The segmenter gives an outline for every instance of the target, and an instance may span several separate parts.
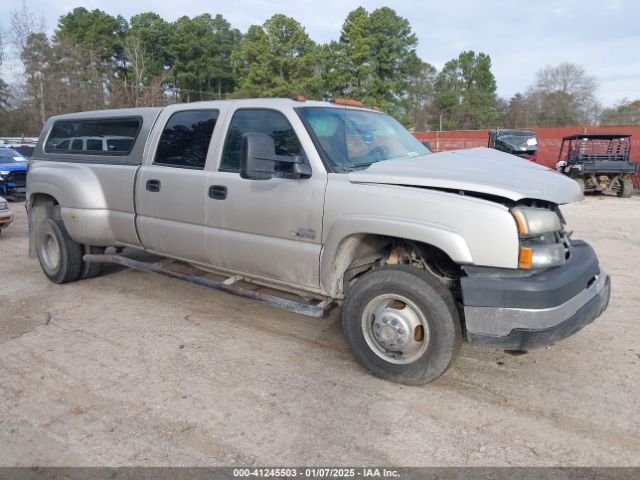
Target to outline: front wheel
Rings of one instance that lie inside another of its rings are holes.
[[[449,290],[427,272],[409,267],[396,266],[381,268],[365,274],[349,291],[344,303],[342,315],[342,327],[345,338],[355,358],[366,368],[378,377],[405,384],[416,385],[427,383],[441,376],[451,365],[460,347],[461,341],[461,325],[454,300]]]

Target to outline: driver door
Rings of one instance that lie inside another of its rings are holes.
[[[310,178],[301,179],[276,177],[267,180],[251,180],[241,178],[239,173],[241,140],[244,133],[261,133],[271,136],[275,142],[277,155],[305,156],[299,134],[303,134],[309,148],[311,144],[301,122],[292,111],[288,118],[282,111],[260,108],[240,108],[234,112],[229,123],[217,171],[210,172],[206,185],[209,195],[206,201],[206,243],[210,264],[287,283],[316,287],[319,285],[319,262],[321,247],[324,196],[327,179],[326,172],[314,170]],[[282,173],[286,175],[287,164],[282,164]]]

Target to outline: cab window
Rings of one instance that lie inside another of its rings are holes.
[[[242,109],[235,112],[228,131],[222,155],[222,160],[219,170],[229,172],[239,172],[242,139],[244,134],[251,133],[261,133],[271,136],[275,143],[276,155],[296,157],[304,155],[300,142],[290,123],[282,113],[274,110],[262,109]],[[293,165],[282,162],[275,167],[280,173],[291,173],[286,170],[291,170]]]
[[[217,110],[188,110],[174,113],[167,122],[162,132],[154,160],[154,164],[181,168],[198,169],[203,169],[205,165],[207,152],[219,113]]]

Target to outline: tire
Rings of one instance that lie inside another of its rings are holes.
[[[36,237],[36,247],[40,264],[45,275],[54,283],[61,284],[73,281],[78,279],[82,270],[82,257],[83,249],[81,245],[71,239],[61,221],[50,217],[45,217],[40,223],[37,228]]]
[[[449,290],[437,279],[425,271],[403,266],[382,267],[364,275],[351,288],[346,297],[342,313],[342,328],[347,344],[358,362],[376,376],[388,380],[409,385],[420,385],[433,381],[444,373],[451,365],[461,345],[461,324],[455,302]]]
[[[92,278],[97,276],[101,273],[103,264],[101,263],[94,263],[82,261],[82,266],[80,275],[78,279],[87,279]],[[106,249],[103,247],[98,247],[87,245],[83,245],[83,254],[103,254]]]
[[[632,180],[630,176],[625,176],[620,179],[621,188],[618,192],[618,197],[623,198],[627,198],[631,197],[633,190],[633,184]]]
[[[585,193],[585,181],[584,179],[580,177],[577,177],[573,179],[575,180],[575,181],[578,185],[583,193]]]

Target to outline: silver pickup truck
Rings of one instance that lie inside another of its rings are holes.
[[[310,315],[320,315],[332,305],[341,305],[343,334],[355,358],[376,376],[408,384],[424,384],[442,375],[453,362],[464,334],[472,345],[527,351],[568,337],[599,316],[609,303],[610,281],[589,244],[569,238],[559,205],[583,199],[577,183],[549,169],[495,150],[480,148],[432,154],[396,121],[384,113],[342,103],[314,102],[298,98],[218,101],[147,108],[100,111],[56,116],[46,123],[31,161],[27,187],[31,257],[38,257],[46,277],[58,284],[96,276],[102,262],[113,261],[151,271],[166,272],[123,255],[104,253],[107,247],[140,249],[229,276],[226,281],[200,280],[196,282]],[[283,295],[264,295],[232,284],[237,280],[265,285]],[[307,302],[287,300],[292,293],[308,298]]]

